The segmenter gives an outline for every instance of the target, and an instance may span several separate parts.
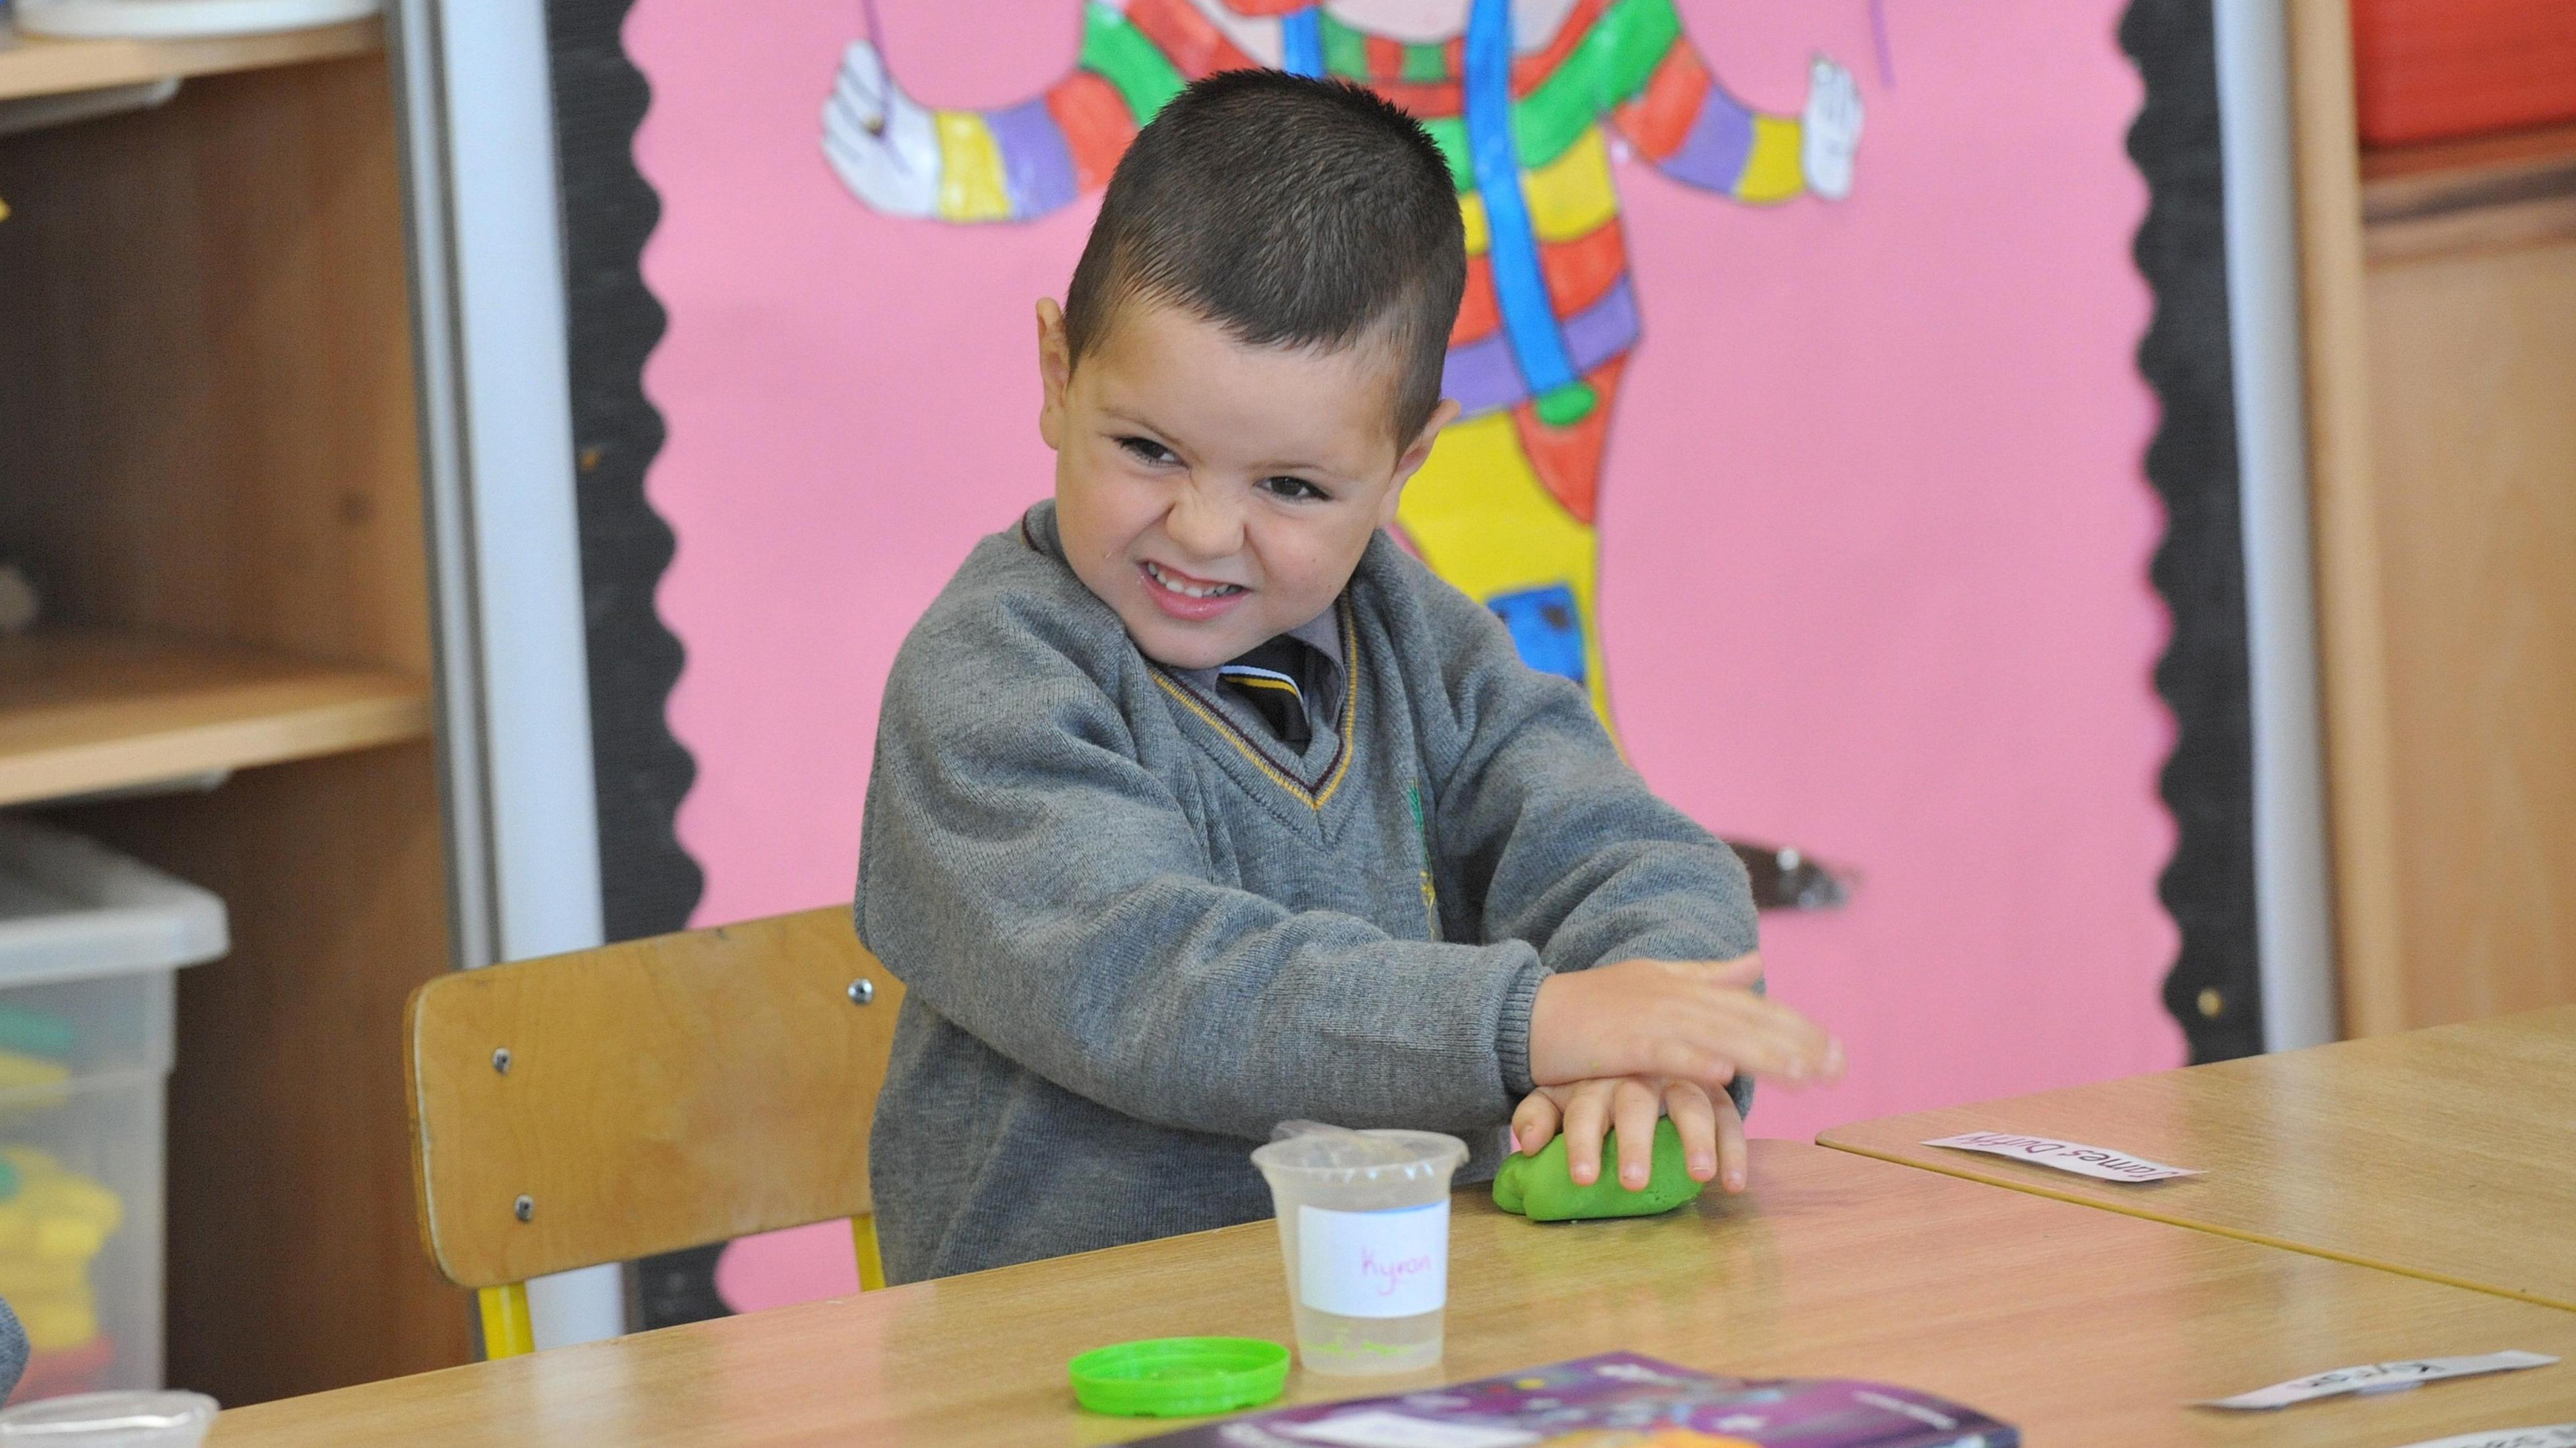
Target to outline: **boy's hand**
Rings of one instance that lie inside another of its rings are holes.
[[[1688,1174],[1701,1183],[1721,1178],[1725,1192],[1742,1192],[1747,1178],[1747,1152],[1742,1122],[1731,1098],[1722,1092],[1713,1095],[1694,1083],[1630,1077],[1592,1080],[1538,1089],[1525,1098],[1512,1119],[1513,1150],[1529,1156],[1544,1148],[1561,1128],[1565,1134],[1569,1172],[1576,1185],[1588,1185],[1599,1178],[1604,1130],[1615,1128],[1619,1137],[1618,1179],[1624,1190],[1640,1190],[1650,1182],[1656,1121],[1669,1114],[1682,1141]]]
[[[1528,1055],[1533,1079],[1538,1086],[1556,1086],[1600,1078],[1638,1077],[1687,1081],[1714,1095],[1743,1073],[1799,1085],[1840,1078],[1844,1064],[1841,1045],[1800,1013],[1752,992],[1763,973],[1758,953],[1724,963],[1627,960],[1585,971],[1552,975],[1541,984],[1532,1009]]]

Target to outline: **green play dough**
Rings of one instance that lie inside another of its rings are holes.
[[[1699,1197],[1704,1185],[1688,1176],[1683,1147],[1671,1120],[1659,1120],[1655,1134],[1651,1177],[1643,1189],[1631,1192],[1621,1188],[1615,1170],[1617,1132],[1608,1132],[1602,1144],[1603,1171],[1591,1186],[1576,1186],[1570,1177],[1564,1136],[1560,1133],[1534,1156],[1515,1154],[1505,1159],[1494,1181],[1494,1200],[1498,1208],[1537,1221],[1563,1221],[1659,1215]]]

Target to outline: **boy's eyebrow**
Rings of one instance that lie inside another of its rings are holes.
[[[1104,421],[1150,433],[1167,444],[1177,438],[1178,434],[1153,422],[1134,410],[1104,401],[1097,405]],[[1278,473],[1304,471],[1319,474],[1329,481],[1348,483],[1360,480],[1365,474],[1319,460],[1264,462],[1261,467],[1267,472]]]
[[[1136,427],[1145,431],[1168,435],[1167,430],[1139,414],[1112,404],[1102,403],[1099,409],[1108,420]]]

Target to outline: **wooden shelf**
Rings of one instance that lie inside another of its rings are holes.
[[[0,805],[26,803],[359,749],[423,737],[431,730],[429,686],[421,679],[394,672],[316,663],[288,655],[116,631],[43,632],[0,642]]]
[[[377,52],[383,48],[383,21],[373,18],[313,28],[235,37],[170,40],[61,40],[15,33],[0,41],[0,100],[67,93],[100,88],[346,57]]]

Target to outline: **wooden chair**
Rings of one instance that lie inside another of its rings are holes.
[[[886,1069],[902,987],[857,940],[845,905],[444,975],[416,990],[408,1002],[406,1050],[418,1223],[428,1255],[452,1283],[479,1289],[487,1357],[531,1351],[526,1279],[840,1217],[851,1218],[863,1289],[883,1286],[868,1183],[868,1128]]]

